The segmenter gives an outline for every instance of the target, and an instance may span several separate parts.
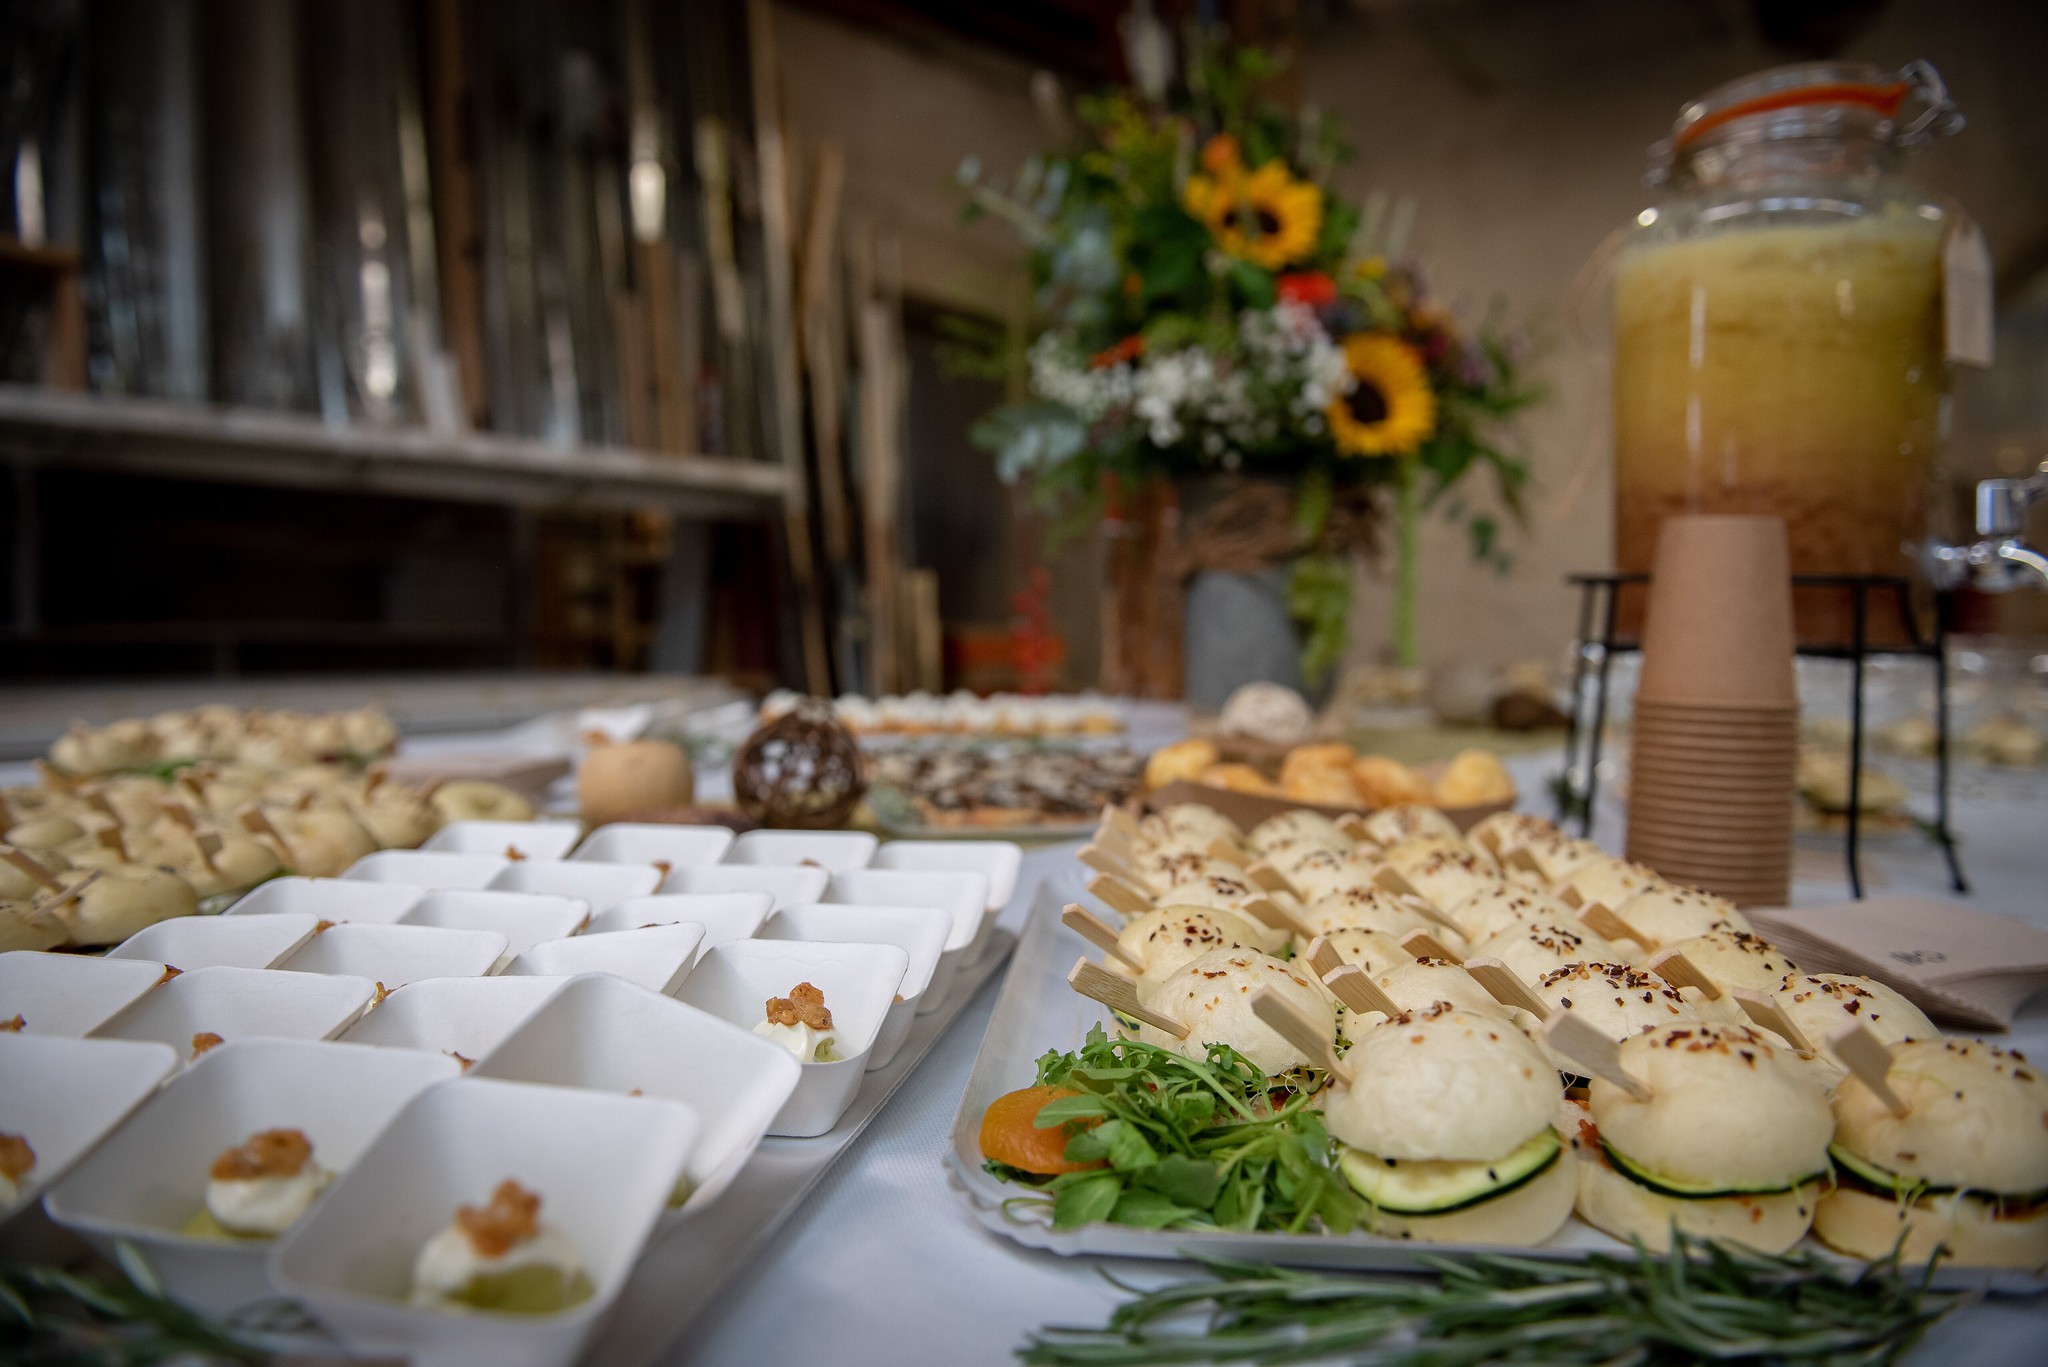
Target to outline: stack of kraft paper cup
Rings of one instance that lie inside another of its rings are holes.
[[[1717,893],[1743,905],[1784,905],[1789,894],[1798,745],[1798,709],[1789,560],[1784,522],[1774,517],[1698,515],[1669,517],[1662,525],[1652,577],[1635,709],[1628,808],[1627,855],[1673,881]]]

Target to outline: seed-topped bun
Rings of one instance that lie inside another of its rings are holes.
[[[1711,893],[1665,884],[1638,892],[1613,910],[1630,928],[1646,936],[1659,948],[1716,931],[1749,931],[1752,925],[1732,903]]]
[[[1138,1038],[1193,1059],[1204,1059],[1209,1043],[1228,1044],[1270,1076],[1314,1062],[1257,1018],[1251,1007],[1251,994],[1263,987],[1303,1014],[1332,1040],[1335,1034],[1336,1004],[1322,986],[1278,959],[1247,949],[1215,950],[1189,961],[1167,976],[1144,1002],[1151,1009],[1188,1025],[1189,1034],[1178,1040],[1151,1025],[1142,1026]]]
[[[1140,995],[1182,964],[1211,950],[1243,947],[1262,950],[1273,932],[1239,913],[1219,908],[1167,906],[1136,916],[1125,923],[1118,936],[1118,947],[1144,965]]]
[[[1511,884],[1500,884],[1481,889],[1445,910],[1445,914],[1468,940],[1476,943],[1512,926],[1547,922],[1563,924],[1572,920],[1572,912],[1547,892]]]
[[[1392,938],[1380,932],[1356,927],[1342,927],[1327,933],[1327,939],[1344,963],[1355,965],[1368,974],[1376,976],[1412,962],[1413,957]]]
[[[1305,902],[1313,902],[1351,888],[1368,886],[1371,878],[1366,871],[1348,863],[1341,853],[1325,848],[1312,848],[1292,859],[1282,871]]]
[[[1331,1098],[1325,1115],[1332,1135],[1352,1147],[1385,1159],[1489,1161],[1510,1153],[1551,1124],[1560,1092],[1555,1071],[1526,1037],[1502,1020],[1440,1005],[1401,1016],[1356,1040],[1346,1060],[1353,1072],[1352,1085]]]
[[[1380,809],[1367,816],[1364,821],[1365,838],[1376,848],[1384,849],[1418,836],[1435,836],[1457,839],[1461,838],[1458,827],[1438,809],[1421,805],[1405,804]]]
[[[1557,832],[1551,836],[1526,840],[1506,857],[1511,876],[1516,869],[1525,872],[1536,885],[1549,888],[1563,881],[1574,869],[1590,860],[1609,857],[1596,843]]]
[[[1473,849],[1457,836],[1425,834],[1410,837],[1384,849],[1378,858],[1383,866],[1405,872],[1441,854],[1471,854],[1487,871],[1498,871],[1491,857]]]
[[[1781,1189],[1826,1171],[1833,1120],[1826,1097],[1809,1077],[1787,1062],[1765,1033],[1748,1026],[1679,1021],[1622,1041],[1619,1054],[1624,1070],[1650,1088],[1649,1100],[1639,1101],[1603,1078],[1593,1080],[1587,1101],[1606,1146],[1639,1169],[1680,1188],[1702,1191]]]
[[[1515,850],[1528,843],[1561,838],[1563,834],[1554,823],[1533,814],[1511,811],[1493,814],[1477,823],[1468,834],[1469,842],[1503,860]]]
[[[1313,933],[1327,933],[1346,926],[1373,930],[1397,940],[1418,928],[1441,934],[1442,928],[1394,894],[1378,888],[1350,887],[1310,902],[1302,918]]]
[[[1651,1253],[1669,1252],[1673,1227],[1700,1239],[1738,1245],[1773,1255],[1788,1252],[1812,1227],[1823,1187],[1817,1180],[1786,1191],[1691,1200],[1658,1192],[1619,1172],[1596,1147],[1579,1153],[1577,1212],[1590,1224],[1621,1239],[1639,1238]]]
[[[1182,802],[1145,818],[1140,825],[1140,839],[1151,841],[1173,834],[1199,838],[1204,846],[1217,839],[1235,842],[1243,839],[1243,832],[1227,816],[1204,804]]]
[[[1612,910],[1639,893],[1662,885],[1663,881],[1656,871],[1647,866],[1607,856],[1589,859],[1579,864],[1553,886],[1553,891],[1566,904],[1582,911],[1596,905]]]
[[[1405,867],[1384,866],[1378,876],[1381,885],[1414,894],[1439,910],[1447,910],[1477,893],[1508,887],[1491,858],[1473,850],[1461,848],[1437,850],[1422,860],[1409,862]]]
[[[1625,962],[1629,955],[1582,924],[1568,926],[1553,922],[1535,922],[1507,927],[1475,945],[1469,957],[1487,957],[1497,959],[1529,982],[1558,967],[1581,962]]]
[[[1715,930],[1673,943],[1667,942],[1662,948],[1682,953],[1690,963],[1725,992],[1737,986],[1772,994],[1788,974],[1797,972],[1791,960],[1763,938],[1745,930]]]
[[[1247,841],[1251,848],[1262,853],[1282,845],[1304,840],[1338,851],[1346,850],[1355,842],[1327,817],[1304,809],[1295,809],[1271,817],[1260,823],[1249,834]]]
[[[1858,1022],[1887,1044],[1910,1038],[1937,1039],[1940,1033],[1926,1015],[1899,993],[1874,979],[1834,974],[1786,975],[1773,995],[1780,1008],[1823,1054],[1830,1038]]]
[[[1624,964],[1594,962],[1562,966],[1541,976],[1532,985],[1534,992],[1556,1007],[1567,1009],[1618,1042],[1662,1025],[1699,1018],[1699,1014],[1687,1000],[1657,976]],[[1564,1071],[1582,1071],[1568,1060],[1560,1062]]]
[[[1437,1003],[1447,1003],[1461,1010],[1502,1020],[1509,1020],[1511,1013],[1488,993],[1465,969],[1444,959],[1422,958],[1395,967],[1374,977],[1384,992],[1406,1011],[1422,1011]],[[1381,1020],[1377,1013],[1365,1013],[1366,1020]]]

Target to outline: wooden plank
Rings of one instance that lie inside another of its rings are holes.
[[[464,31],[462,0],[429,0],[424,26],[427,109],[426,126],[429,155],[443,331],[454,358],[463,401],[472,428],[486,428],[490,418],[485,360],[482,285],[478,264],[483,248],[475,209],[477,189],[466,149],[474,145],[473,131],[464,129],[464,113],[472,99]]]

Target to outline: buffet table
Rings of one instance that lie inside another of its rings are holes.
[[[1173,1269],[1030,1252],[988,1234],[969,1219],[942,1166],[953,1118],[1000,985],[992,981],[981,992],[867,1133],[784,1228],[728,1300],[662,1360],[669,1366],[820,1359],[855,1367],[895,1364],[1005,1364],[1030,1331],[1049,1324],[1100,1324],[1124,1297],[1102,1274],[1148,1283],[1173,1277]],[[2048,924],[2048,863],[2038,843],[2048,827],[2048,804],[1962,800],[1957,821],[1978,906]],[[2006,1299],[1971,1306],[1940,1324],[1909,1360],[1913,1362],[2048,1362],[2048,1307],[2038,1299]],[[1944,894],[1944,873],[1935,848],[1918,840],[1881,849],[1871,860],[1896,890]],[[1002,925],[1019,929],[1041,877],[1071,867],[1078,842],[1031,850]],[[2006,1044],[2048,1058],[2048,995],[2027,1006]],[[1840,901],[1839,859],[1829,856],[1801,863],[1824,875],[1795,885],[1796,903]],[[1559,757],[1550,752],[1509,762],[1524,795],[1543,793]],[[1622,845],[1619,819],[1604,811],[1594,836],[1611,850]]]

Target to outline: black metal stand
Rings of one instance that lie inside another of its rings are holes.
[[[1932,634],[1924,634],[1912,606],[1909,580],[1894,576],[1821,575],[1792,577],[1793,586],[1845,590],[1851,598],[1852,634],[1847,644],[1798,646],[1799,655],[1850,660],[1852,668],[1848,800],[1845,854],[1849,884],[1855,899],[1864,896],[1859,858],[1866,660],[1877,655],[1920,656],[1931,660],[1935,682],[1936,806],[1933,834],[1944,855],[1954,891],[1968,892],[1950,825],[1950,761],[1946,658],[1947,598],[1937,593]],[[1598,787],[1598,773],[1608,701],[1609,663],[1616,654],[1640,650],[1640,642],[1618,636],[1618,608],[1622,587],[1649,582],[1645,574],[1585,574],[1567,578],[1581,592],[1571,705],[1566,738],[1566,788],[1570,799],[1560,804],[1559,820],[1568,820],[1576,807],[1582,835],[1591,832]],[[1872,594],[1889,597],[1909,637],[1905,645],[1872,644],[1868,638]],[[1585,682],[1589,669],[1596,671],[1588,720]],[[1585,774],[1582,790],[1570,787],[1574,770]],[[1589,660],[1590,646],[1600,646],[1597,664]]]

